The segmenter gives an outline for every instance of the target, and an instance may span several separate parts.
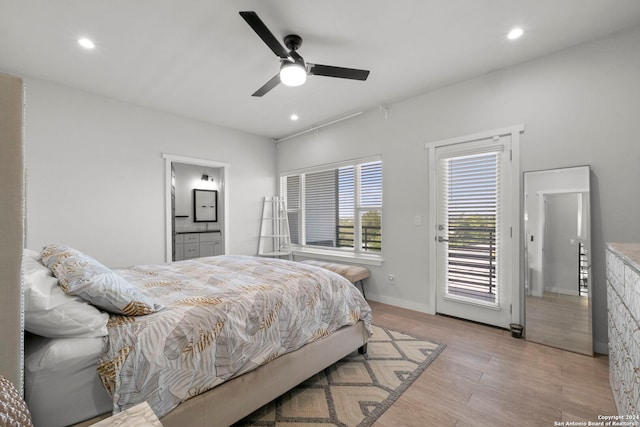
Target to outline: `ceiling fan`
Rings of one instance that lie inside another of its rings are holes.
[[[284,37],[284,44],[287,49],[279,42],[254,11],[244,11],[239,13],[265,43],[280,59],[281,65],[280,72],[255,92],[252,96],[259,97],[263,96],[281,82],[290,86],[297,86],[305,83],[307,75],[316,75],[365,81],[369,74],[369,70],[365,70],[332,66],[317,64],[307,62],[296,52],[302,43],[302,39],[299,35],[291,34]]]

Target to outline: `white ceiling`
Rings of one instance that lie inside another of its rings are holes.
[[[640,24],[640,0],[255,0],[0,0],[0,71],[44,79],[129,102],[273,138],[283,137],[356,112],[367,110],[591,40]],[[278,39],[295,32],[305,39],[299,53],[309,62],[371,70],[367,82],[310,76],[304,86],[293,88],[280,85],[260,99],[250,95],[278,72],[280,62],[237,13],[243,10],[254,10]],[[80,35],[93,38],[98,46],[94,51],[81,50],[75,41]],[[526,32],[518,41],[508,41],[505,36],[513,26],[521,26]],[[291,112],[301,116],[296,123],[289,119]]]

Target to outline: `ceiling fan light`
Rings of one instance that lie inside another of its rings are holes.
[[[282,83],[288,86],[299,86],[305,83],[307,74],[305,68],[302,64],[296,63],[285,63],[281,66],[280,75],[280,79]]]

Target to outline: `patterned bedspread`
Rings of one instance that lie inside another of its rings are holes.
[[[163,416],[183,401],[311,342],[321,339],[345,325],[352,325],[363,319],[368,329],[371,321],[370,308],[357,289],[348,281],[335,273],[313,266],[283,260],[240,256],[218,256],[159,265],[139,266],[115,271],[166,307],[159,312],[139,317],[112,315],[108,324],[109,345],[98,366],[98,371],[114,402],[114,412],[119,412],[146,400],[158,416]]]

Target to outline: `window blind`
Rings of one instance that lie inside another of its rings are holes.
[[[312,173],[305,175],[305,227],[306,244],[317,246],[336,247],[336,229],[338,220],[337,216],[338,194],[338,175],[336,170]]]
[[[362,250],[378,252],[381,251],[382,239],[381,233],[382,213],[382,162],[378,161],[360,165],[360,198],[359,202],[360,220],[360,228],[361,232],[360,245]]]
[[[366,164],[360,165],[360,180],[361,184],[360,199],[360,207],[365,208],[380,208],[382,205],[382,163],[378,161]]]
[[[300,244],[300,212],[301,208],[300,204],[301,198],[301,181],[299,175],[293,175],[287,177],[281,181],[281,194],[286,196],[287,213],[289,224],[291,243],[294,244]]]
[[[443,159],[443,190],[445,208],[443,222],[448,233],[448,267],[447,292],[452,294],[473,297],[479,293],[488,294],[482,299],[496,302],[499,278],[497,268],[499,252],[500,208],[500,152],[484,153]]]
[[[355,167],[352,166],[348,167],[343,167],[338,169],[339,188],[339,221],[337,233],[339,247],[346,247],[353,248],[355,237],[355,190]]]

